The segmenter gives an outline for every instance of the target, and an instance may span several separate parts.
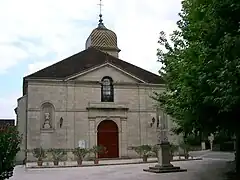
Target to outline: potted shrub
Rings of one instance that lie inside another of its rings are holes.
[[[47,157],[46,152],[42,147],[38,148],[34,148],[32,151],[33,156],[36,158],[37,158],[37,164],[38,166],[42,166],[43,162],[43,158],[44,159]]]
[[[51,153],[53,162],[54,165],[57,166],[59,165],[59,161],[61,161],[66,154],[66,152],[62,149],[50,149],[49,152]]]
[[[147,162],[148,157],[151,155],[152,155],[152,147],[149,145],[143,145],[139,146],[132,148],[134,149],[136,153],[140,155],[141,158],[142,156],[143,162]]]
[[[157,145],[153,145],[152,148],[152,150],[151,150],[156,157],[158,158],[158,152],[160,148],[160,146],[156,144]]]
[[[171,162],[173,159],[174,153],[178,151],[179,150],[179,146],[174,144],[170,144],[170,150]]]
[[[82,162],[85,156],[89,153],[89,149],[87,149],[78,147],[74,149],[73,148],[72,152],[75,156],[76,157],[78,166],[82,165]]]
[[[189,159],[189,155],[190,145],[186,144],[188,143],[183,142],[181,143],[180,144],[180,148],[182,148],[184,152],[184,155],[185,159]]]
[[[98,146],[97,145],[93,146],[90,150],[90,152],[94,153],[94,164],[98,164],[99,162],[98,158],[98,154],[106,153],[106,148],[103,146]]]

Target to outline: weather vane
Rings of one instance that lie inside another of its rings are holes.
[[[102,9],[103,3],[102,5],[102,0],[100,0],[100,3],[98,4],[100,8],[100,16],[102,13]]]

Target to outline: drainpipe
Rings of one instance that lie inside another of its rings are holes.
[[[142,138],[141,125],[141,121],[140,114],[141,116],[140,111],[140,86],[138,83],[138,99],[139,97],[138,102],[139,100],[138,105],[138,113],[139,127],[139,139],[140,137],[139,141],[140,139],[140,145],[142,145]]]
[[[28,133],[28,92],[26,95],[26,103],[25,101],[26,105],[26,112],[25,119],[26,117],[25,122],[26,122],[25,129],[25,157],[24,162],[26,166],[27,160],[27,149],[28,137],[27,139]],[[28,91],[28,85],[27,87],[27,93]]]
[[[75,135],[76,129],[76,83],[75,81],[73,85],[74,89],[74,107],[73,105],[74,111],[74,147],[73,148],[77,147],[76,146],[76,136],[75,138],[76,133]]]
[[[67,82],[64,82],[65,84],[66,89],[65,90],[66,95],[65,100],[65,107],[66,105],[65,112],[65,123],[66,121],[68,125],[67,111],[68,99],[68,86]],[[68,141],[67,132],[67,126],[66,129],[66,135],[65,133],[66,137],[66,148],[68,149],[67,139]],[[74,130],[74,134],[75,136],[75,132]]]

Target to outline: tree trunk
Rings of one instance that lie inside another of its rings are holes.
[[[237,177],[240,177],[240,133],[237,133],[236,136],[236,169]]]

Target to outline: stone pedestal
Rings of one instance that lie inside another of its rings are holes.
[[[213,151],[213,142],[210,141],[210,150]]]
[[[208,139],[210,143],[210,147],[211,151],[213,150],[213,146],[214,136],[212,133],[208,138]]]
[[[155,173],[163,173],[178,172],[182,172],[187,171],[186,169],[182,169],[179,167],[174,166],[170,163],[171,159],[170,150],[170,146],[169,142],[164,142],[166,143],[162,143],[158,146],[160,146],[158,154],[158,164],[152,167],[149,167],[149,169],[143,169],[143,171]]]
[[[205,142],[201,142],[201,146],[202,150],[206,150],[206,143]]]

